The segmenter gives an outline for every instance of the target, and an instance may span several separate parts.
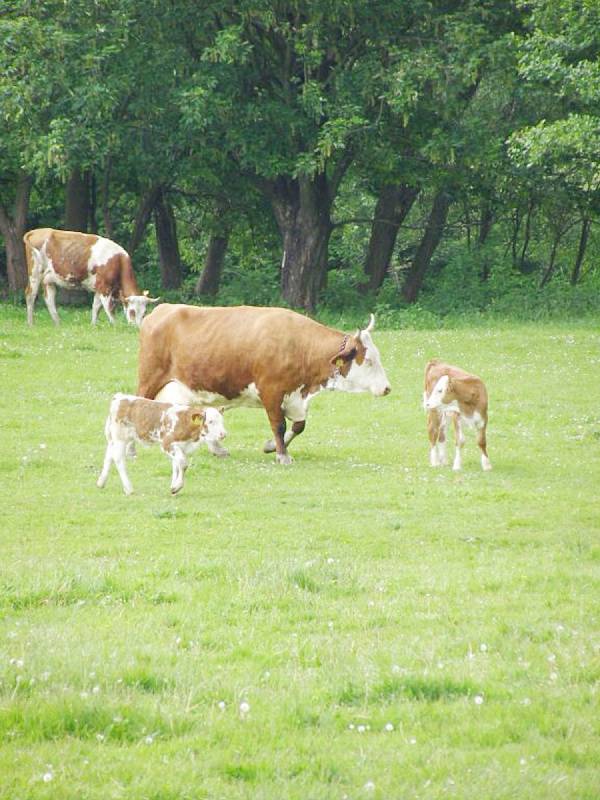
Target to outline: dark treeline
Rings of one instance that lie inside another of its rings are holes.
[[[43,226],[102,233],[128,248],[148,285],[189,297],[277,301],[312,311],[320,301],[357,302],[365,296],[400,305],[413,304],[451,261],[456,287],[468,278],[482,288],[506,275],[528,276],[531,292],[559,279],[577,285],[592,277],[600,248],[597,230],[600,206],[600,7],[595,0],[467,1],[365,0],[244,0],[238,2],[183,0],[5,0],[0,11],[0,231],[5,251],[0,257],[0,277],[10,295],[22,291],[28,279],[21,236],[29,228]]]

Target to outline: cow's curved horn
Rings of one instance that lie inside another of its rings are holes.
[[[159,295],[159,297],[153,298],[148,297],[147,300],[150,303],[155,303],[162,299],[161,298]]]
[[[369,332],[373,330],[375,323],[375,318],[373,313],[371,313],[370,316],[370,320],[368,325],[366,329],[365,328],[366,332]]]

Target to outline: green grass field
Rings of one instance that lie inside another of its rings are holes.
[[[327,392],[313,401],[305,434],[291,445],[295,463],[286,469],[260,451],[270,432],[263,411],[240,409],[226,414],[230,459],[217,459],[199,449],[178,497],[169,494],[170,463],[156,448],[141,450],[129,471],[136,493],[126,498],[114,470],[103,492],[94,486],[104,454],[103,425],[112,393],[136,389],[137,331],[124,325],[90,327],[88,310],[59,310],[64,324],[56,330],[42,307],[28,330],[23,309],[0,307],[0,508],[0,798],[160,799],[205,798],[297,799],[426,798],[600,798],[600,602],[600,333],[591,323],[522,325],[503,323],[434,331],[375,331],[394,391],[387,399]],[[421,407],[423,365],[433,355],[461,365],[485,378],[490,396],[489,452],[494,471],[482,473],[473,435],[466,441],[463,473],[429,467],[424,413]]]

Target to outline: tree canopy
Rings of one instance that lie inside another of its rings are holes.
[[[569,279],[576,284],[593,271],[600,203],[600,9],[594,0],[479,1],[371,0],[217,1],[63,0],[8,0],[0,13],[0,229],[6,252],[0,266],[10,292],[24,287],[26,272],[21,237],[27,228],[42,225],[98,231],[124,244],[157,285],[185,293],[214,296],[245,281],[247,299],[282,302],[311,311],[337,287],[346,299],[376,292],[390,304],[414,303],[455,246],[463,251],[462,266],[476,265],[480,283],[488,282],[507,252],[513,274],[534,274],[538,284],[547,285],[569,262]],[[146,234],[152,222],[157,241]]]

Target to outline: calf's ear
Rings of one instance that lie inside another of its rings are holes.
[[[191,420],[194,425],[202,425],[205,419],[205,415],[204,411],[194,411],[191,415]]]

